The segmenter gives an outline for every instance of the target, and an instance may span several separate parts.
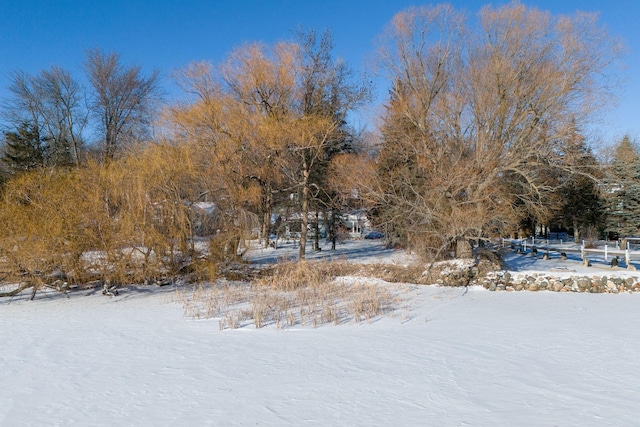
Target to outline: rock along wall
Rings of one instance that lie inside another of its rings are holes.
[[[441,286],[450,286],[454,287],[467,286],[481,286],[491,291],[537,291],[572,292],[607,293],[640,292],[640,273],[636,276],[616,276],[614,270],[611,275],[582,275],[578,274],[572,275],[565,274],[555,275],[551,272],[524,274],[526,273],[513,273],[501,269],[500,265],[494,260],[484,259],[477,263],[470,259],[468,263],[455,264],[439,270],[435,278],[431,275],[431,282]]]
[[[558,292],[579,292],[602,293],[640,292],[640,277],[592,276],[583,276],[559,277],[544,273],[528,274],[513,274],[503,271],[489,273],[484,277],[476,279],[475,284],[480,285],[492,291],[540,291],[544,290]]]

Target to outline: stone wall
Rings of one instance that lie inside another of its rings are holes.
[[[481,278],[477,278],[475,284],[480,285],[492,291],[540,291],[544,290],[558,292],[579,292],[602,293],[640,292],[640,277],[618,277],[614,275],[608,276],[582,276],[560,277],[545,273],[529,274],[512,274],[508,272],[499,271],[490,273]]]
[[[442,269],[434,283],[439,285],[456,287],[463,286],[481,286],[492,291],[540,291],[544,290],[558,292],[579,292],[602,293],[640,292],[640,274],[636,276],[621,277],[614,274],[608,275],[594,275],[590,276],[578,275],[555,275],[551,272],[526,274],[522,273],[512,273],[502,270],[495,263],[483,261],[478,264],[460,266],[453,268]]]

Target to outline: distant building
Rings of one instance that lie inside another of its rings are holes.
[[[345,228],[347,233],[352,237],[360,237],[372,230],[371,229],[371,223],[369,219],[364,210],[358,210],[345,214],[342,218],[342,222]]]

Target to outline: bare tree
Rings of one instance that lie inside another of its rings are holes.
[[[11,77],[11,82],[9,86],[10,98],[4,101],[3,116],[10,126],[18,128],[26,124],[43,139],[47,142],[45,157],[45,163],[53,165],[80,164],[81,155],[83,144],[83,130],[87,121],[87,115],[84,103],[84,95],[81,87],[68,71],[55,66],[36,75],[32,75],[22,72],[14,72]]]
[[[43,108],[42,101],[33,76],[22,71],[15,71],[10,76],[10,83],[8,87],[8,91],[10,95],[8,99],[3,100],[2,111],[2,115],[5,122],[14,128],[26,123],[39,131],[43,126]]]
[[[110,161],[123,146],[134,141],[144,139],[147,135],[152,116],[152,110],[154,98],[159,96],[160,90],[158,83],[158,72],[154,71],[151,75],[145,77],[140,66],[124,66],[119,55],[113,52],[108,53],[96,49],[87,51],[86,67],[88,78],[93,90],[90,106],[92,112],[100,124],[104,147],[104,161]]]
[[[54,141],[54,147],[59,148],[61,152],[56,154],[72,158],[68,159],[78,167],[81,162],[81,155],[83,147],[83,132],[87,122],[88,115],[85,107],[83,90],[79,84],[68,71],[58,67],[53,67],[49,70],[44,70],[36,79],[36,85],[41,95],[45,129]]]
[[[569,149],[576,124],[580,126],[608,99],[607,71],[620,52],[619,44],[608,36],[591,13],[557,17],[515,2],[498,8],[486,7],[480,11],[478,26],[468,25],[466,16],[449,6],[410,9],[395,16],[381,44],[381,59],[394,84],[382,127],[383,137],[377,187],[370,193],[379,205],[383,220],[424,254],[437,257],[452,248],[460,256],[469,256],[470,242],[513,227],[524,216],[548,217],[550,197],[562,181],[557,179],[558,174],[590,173],[580,169],[579,153]]]

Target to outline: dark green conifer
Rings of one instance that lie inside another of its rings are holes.
[[[638,235],[640,227],[640,153],[637,146],[632,142],[629,136],[625,136],[614,151],[613,158],[609,166],[605,188],[607,200],[607,231],[616,233],[622,236],[629,235]]]
[[[41,167],[45,165],[47,146],[46,141],[41,137],[38,128],[28,123],[24,123],[15,131],[10,131],[4,132],[4,147],[2,156],[0,159],[5,165],[10,173],[17,173]]]

